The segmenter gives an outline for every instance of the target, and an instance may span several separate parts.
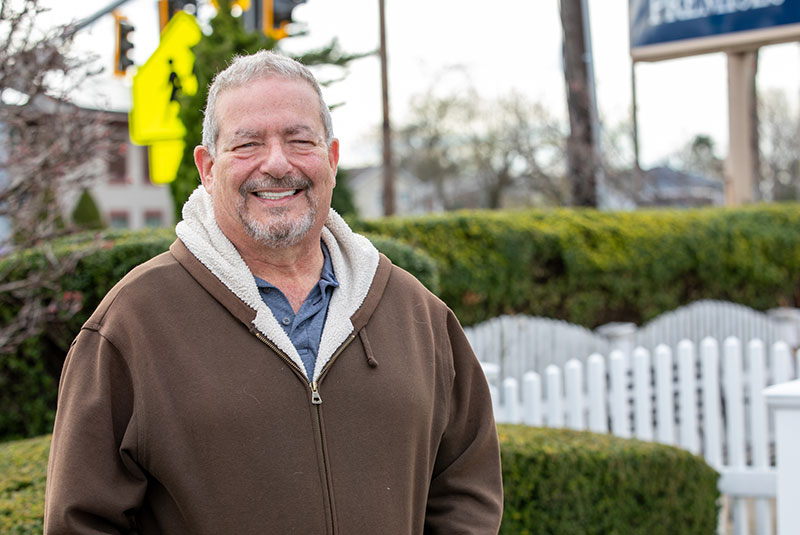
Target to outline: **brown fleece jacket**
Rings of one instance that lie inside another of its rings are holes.
[[[492,534],[498,531],[502,507],[499,451],[488,390],[482,371],[453,313],[412,277],[381,255],[367,293],[350,319],[352,330],[326,361],[321,371],[310,381],[287,353],[255,324],[256,311],[238,297],[178,239],[168,251],[132,271],[107,296],[73,342],[62,376],[47,482],[45,533],[238,534]]]

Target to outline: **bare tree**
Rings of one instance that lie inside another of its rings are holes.
[[[470,105],[469,99],[462,96],[439,97],[431,89],[412,100],[409,114],[410,120],[397,131],[399,150],[397,163],[399,168],[407,169],[417,177],[434,185],[438,204],[448,209],[453,208],[453,203],[446,193],[446,184],[458,178],[463,172],[463,127],[469,122],[465,111]]]
[[[26,0],[15,3],[0,1],[0,219],[6,222],[7,236],[0,235],[0,256],[12,250],[38,246],[44,249],[48,266],[29,272],[22,279],[10,280],[8,272],[17,268],[8,262],[2,263],[6,272],[0,274],[0,307],[18,311],[13,319],[0,324],[0,353],[11,351],[28,336],[39,331],[50,314],[69,312],[80,306],[73,296],[64,297],[58,290],[58,281],[77,260],[76,256],[56,261],[48,241],[71,231],[70,224],[63,216],[65,194],[94,180],[105,168],[99,156],[108,153],[107,121],[103,114],[80,109],[69,102],[68,95],[90,76],[96,74],[90,69],[94,58],[70,56],[69,27],[59,27],[44,31],[36,27],[37,18],[45,11],[38,0]],[[56,298],[42,302],[41,287],[51,288]]]
[[[544,104],[531,101],[519,93],[512,93],[498,101],[498,108],[502,111],[498,116],[505,119],[499,127],[508,132],[509,145],[505,148],[517,156],[518,182],[536,194],[542,204],[566,206],[571,203],[571,193],[565,167],[566,143],[567,136],[564,123],[552,115]]]
[[[414,100],[407,125],[399,130],[399,164],[420,178],[434,183],[441,204],[447,208],[471,205],[499,209],[511,190],[525,192],[530,198],[521,199],[519,203],[569,204],[570,192],[564,174],[564,150],[566,135],[562,124],[550,114],[545,106],[530,101],[522,95],[513,93],[495,100],[481,99],[474,89],[461,87],[459,91],[438,95],[432,89]],[[472,195],[471,203],[464,201],[464,195]]]
[[[800,199],[800,130],[800,118],[797,111],[791,109],[786,94],[781,90],[768,90],[760,94],[759,103],[759,126],[761,178],[759,189],[763,200],[795,200]]]

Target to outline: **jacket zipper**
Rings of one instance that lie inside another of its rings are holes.
[[[322,404],[322,399],[319,390],[319,382],[335,360],[355,338],[356,334],[351,334],[333,354],[323,368],[318,381],[310,381],[306,378],[306,383],[310,386],[311,392],[311,404],[318,405]],[[254,335],[274,351],[277,355],[302,376],[306,377],[304,372],[299,366],[270,340],[260,332],[255,331]]]
[[[315,407],[319,432],[319,436],[326,487],[328,497],[331,531],[332,535],[336,532],[333,515],[332,504],[332,491],[328,464],[325,447],[325,442],[322,430],[321,412],[319,407],[322,403],[322,399],[319,392],[319,382],[336,359],[355,338],[356,334],[351,334],[338,348],[324,366],[317,381],[307,381],[311,389],[311,402]],[[268,338],[258,331],[254,331],[255,336],[269,347],[282,359],[303,377],[305,377],[305,375],[298,365],[282,351]]]
[[[281,350],[269,339],[258,331],[253,331],[253,334],[261,341],[273,350],[277,355],[302,376],[305,377],[305,374],[296,363]],[[313,402],[313,388],[312,386],[312,404]],[[310,386],[312,384],[306,380],[306,381]]]

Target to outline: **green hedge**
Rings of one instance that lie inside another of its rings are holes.
[[[800,288],[800,204],[772,204],[733,209],[653,210],[614,213],[585,209],[532,210],[515,212],[460,212],[412,218],[389,218],[358,223],[359,229],[391,236],[423,249],[439,262],[443,297],[464,324],[469,325],[503,314],[520,313],[562,319],[591,328],[613,321],[630,321],[641,324],[660,314],[702,298],[727,300],[759,309],[797,305]]]
[[[700,458],[673,447],[581,432],[502,425],[499,430],[503,467],[505,507],[500,533],[506,535],[546,534],[561,535],[655,535],[679,533],[683,535],[706,535],[714,533],[717,521],[717,474]],[[0,444],[0,533],[21,534],[41,533],[41,526],[49,436]]]
[[[38,435],[52,430],[58,380],[65,355],[74,336],[110,288],[135,266],[167,250],[176,237],[171,229],[140,231],[109,231],[97,234],[86,233],[63,239],[52,244],[50,255],[42,249],[24,250],[0,261],[0,280],[20,280],[33,272],[53,269],[52,265],[74,254],[81,255],[76,267],[62,278],[60,290],[46,287],[39,288],[38,296],[42,302],[54,311],[48,318],[46,331],[30,338],[13,354],[0,354],[0,440]],[[369,236],[373,243],[396,264],[408,270],[435,292],[439,289],[438,267],[434,261],[422,251],[387,237]],[[0,307],[0,324],[11,320],[23,304],[19,302],[5,302]],[[76,302],[81,311],[73,315],[65,312]]]
[[[800,293],[800,204],[776,204],[735,209],[657,210],[615,213],[584,209],[533,210],[514,212],[460,212],[413,218],[391,218],[366,222],[351,222],[355,229],[369,234],[374,243],[396,263],[414,273],[455,311],[465,326],[504,314],[522,313],[570,321],[590,328],[613,321],[630,321],[640,324],[676,307],[704,298],[731,301],[762,310],[778,306],[797,306]],[[27,341],[15,355],[0,355],[0,437],[30,436],[47,432],[52,419],[56,380],[66,351],[77,330],[108,289],[133,266],[165,250],[175,237],[173,231],[117,232],[84,235],[54,244],[57,258],[76,250],[88,252],[73,273],[65,278],[62,291],[43,288],[39,296],[56,310],[46,332]],[[0,262],[0,280],[14,280],[32,269],[48,270],[48,257],[39,250],[25,251]],[[20,304],[0,303],[0,324],[13,317]],[[75,318],[61,312],[77,301],[84,307]]]
[[[503,470],[505,505],[501,534],[514,535],[548,534],[559,535],[709,535],[715,533],[717,524],[718,474],[700,458],[684,450],[659,444],[577,431],[516,426],[499,426]]]

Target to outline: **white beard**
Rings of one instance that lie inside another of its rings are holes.
[[[250,217],[245,208],[241,206],[239,210],[239,217],[247,234],[260,243],[272,249],[287,248],[298,244],[308,233],[313,225],[316,214],[316,206],[310,205],[300,219],[292,220],[287,217],[287,209],[279,208],[271,210],[273,220],[269,222],[262,222]]]

